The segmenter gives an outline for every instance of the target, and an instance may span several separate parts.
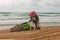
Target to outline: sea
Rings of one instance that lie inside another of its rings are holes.
[[[29,13],[30,12],[0,12],[0,30],[9,29],[17,25],[18,24],[19,25],[25,22],[28,22],[30,20]],[[37,14],[39,18],[39,22],[42,27],[45,26],[49,26],[47,27],[52,26],[60,26],[60,13],[52,12],[37,12]]]

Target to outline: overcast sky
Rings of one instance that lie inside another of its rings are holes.
[[[60,12],[60,0],[0,0],[0,12],[22,12],[29,11],[33,11],[46,12]]]

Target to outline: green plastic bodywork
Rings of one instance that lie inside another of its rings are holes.
[[[29,22],[28,22],[24,24],[22,28],[24,30],[31,28],[30,27],[30,26]]]

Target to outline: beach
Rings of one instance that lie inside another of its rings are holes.
[[[45,26],[47,27],[41,27],[41,29],[31,30],[24,31],[16,32],[10,32],[10,30],[0,30],[0,40],[60,40],[60,26],[53,26],[49,27]]]

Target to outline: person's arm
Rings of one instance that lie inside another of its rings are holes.
[[[28,21],[31,22],[31,20]]]
[[[36,14],[36,21],[39,25],[39,18]]]
[[[32,17],[31,16],[29,22],[33,21],[32,20]]]

